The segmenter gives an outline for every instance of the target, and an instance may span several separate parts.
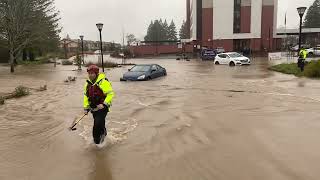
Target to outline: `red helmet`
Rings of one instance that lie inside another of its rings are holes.
[[[95,65],[90,65],[87,69],[87,71],[88,73],[92,72],[96,74],[99,74],[99,67]]]

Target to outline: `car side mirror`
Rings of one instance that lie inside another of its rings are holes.
[[[131,71],[131,69],[128,69],[128,71]]]
[[[156,70],[157,69],[152,69],[151,72],[155,72]]]

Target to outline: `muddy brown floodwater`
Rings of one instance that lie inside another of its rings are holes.
[[[267,71],[268,63],[266,59],[254,59],[252,65],[242,67],[214,66],[212,62],[205,62],[194,60],[189,62],[166,59],[138,59],[129,61],[136,63],[158,63],[167,69],[168,76],[148,82],[119,82],[121,75],[128,70],[128,66],[105,71],[116,93],[112,110],[108,117],[108,132],[107,145],[103,148],[98,148],[93,145],[91,135],[92,117],[86,117],[74,133],[66,130],[75,118],[80,117],[82,112],[82,89],[87,73],[72,71],[75,66],[59,66],[55,69],[50,65],[18,67],[14,75],[8,74],[8,67],[0,66],[0,93],[11,92],[18,84],[36,88],[47,83],[48,90],[43,92],[33,92],[30,96],[6,101],[5,105],[0,106],[0,180],[7,180],[172,180],[258,180],[318,180],[320,176],[320,147],[319,143],[320,135],[320,81],[304,79]],[[78,76],[77,81],[72,83],[63,83],[67,76]]]

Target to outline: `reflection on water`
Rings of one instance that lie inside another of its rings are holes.
[[[85,55],[84,59],[85,63],[101,63],[102,61],[101,55]],[[104,61],[107,62],[107,61],[121,64],[122,63],[122,59],[120,58],[114,58],[109,55],[104,55]],[[125,63],[129,63],[133,60],[127,59],[126,59]]]
[[[112,174],[110,168],[108,156],[108,152],[104,150],[100,149],[92,149],[92,154],[94,162],[93,170],[92,174],[92,178],[89,179],[91,180],[112,180]]]

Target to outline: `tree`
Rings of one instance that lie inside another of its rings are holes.
[[[164,38],[162,39],[167,40],[169,39],[169,26],[167,22],[167,20],[165,20],[165,22],[163,24],[164,36],[163,34]]]
[[[134,34],[128,34],[126,37],[128,46],[130,46],[130,44],[137,41],[137,39],[136,39]]]
[[[315,0],[313,4],[314,5],[311,5],[307,12],[306,17],[304,23],[304,27],[309,28],[320,28],[320,0]]]
[[[161,25],[159,20],[155,20],[152,30],[152,36],[151,36],[153,41],[160,41],[161,39],[160,33],[161,29]]]
[[[151,37],[152,32],[153,34],[152,30],[153,32],[153,28],[154,24],[152,20],[148,28],[147,33],[147,34],[144,39],[146,40],[144,41],[151,41],[152,38]]]
[[[177,34],[176,27],[172,19],[170,26],[169,27],[168,36],[168,40],[173,41],[177,41],[178,37],[177,39]]]
[[[180,39],[188,39],[189,38],[188,33],[188,28],[185,21],[184,20],[180,29],[179,34]]]
[[[54,7],[54,0],[0,0],[0,39],[6,40],[7,48],[10,53],[10,58],[9,62],[11,66],[11,72],[14,72],[15,61],[20,55],[23,49],[27,48],[34,48],[36,47],[42,49],[45,47],[49,49],[52,48],[56,48],[59,41],[58,33],[61,31],[58,27],[58,20],[59,22],[58,13]]]
[[[147,35],[145,37],[145,41],[175,41],[177,40],[177,36],[176,27],[173,21],[171,23],[169,27],[168,24],[166,20],[163,22],[161,18],[160,20],[151,21],[147,31]]]

